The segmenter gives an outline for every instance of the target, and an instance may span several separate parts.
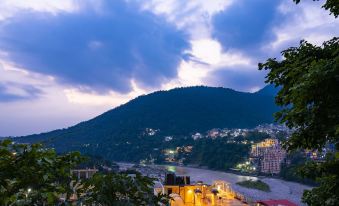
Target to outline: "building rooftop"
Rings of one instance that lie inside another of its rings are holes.
[[[297,206],[296,204],[289,201],[289,200],[284,199],[280,199],[278,200],[261,200],[256,202],[260,204],[260,205],[269,206]]]

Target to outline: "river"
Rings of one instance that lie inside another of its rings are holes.
[[[168,171],[174,172],[178,175],[183,175],[190,176],[192,181],[202,181],[208,184],[212,184],[214,180],[222,180],[227,182],[231,184],[232,188],[236,191],[245,195],[255,200],[280,199],[287,199],[299,205],[303,205],[301,202],[301,198],[304,190],[311,189],[311,187],[298,183],[291,182],[278,179],[274,178],[262,177],[256,177],[246,176],[230,173],[220,171],[216,171],[205,169],[187,167],[175,166],[165,166],[159,165],[159,167],[165,167]],[[238,185],[235,183],[242,181],[250,179],[255,180],[259,179],[269,185],[271,190],[270,192],[265,192],[258,190],[245,188]],[[119,165],[125,167],[129,165],[134,165],[127,163],[119,163]]]

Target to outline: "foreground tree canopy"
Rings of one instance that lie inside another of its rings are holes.
[[[284,123],[289,127],[295,129],[292,135],[285,143],[286,148],[290,150],[305,149],[316,149],[320,150],[327,144],[331,144],[335,146],[335,152],[327,154],[327,158],[325,163],[319,163],[311,162],[306,165],[301,172],[304,177],[316,180],[320,183],[320,187],[304,192],[303,201],[310,205],[324,205],[333,206],[338,204],[339,200],[339,155],[338,151],[339,147],[339,38],[334,38],[326,42],[321,46],[315,46],[305,41],[301,41],[300,46],[290,48],[282,52],[284,59],[280,61],[273,59],[268,59],[266,63],[259,64],[259,69],[269,70],[266,82],[281,87],[281,89],[276,97],[276,103],[283,108],[280,112],[276,113],[276,118],[280,123]]]
[[[138,173],[134,177],[130,177],[125,174],[117,174],[111,173],[109,174],[95,174],[93,178],[92,178],[84,184],[85,188],[84,193],[87,194],[91,194],[83,197],[85,203],[98,205],[102,205],[127,206],[156,206],[160,203],[165,203],[169,200],[166,196],[159,194],[158,196],[152,195],[153,191],[153,183],[151,179],[143,176]]]
[[[71,170],[85,160],[78,152],[73,152],[61,155],[59,155],[52,149],[43,148],[40,144],[25,145],[27,144],[15,144],[9,140],[0,141],[0,206],[15,205],[25,206],[32,205],[69,205],[73,202],[80,203],[84,203],[104,206],[115,205],[145,206],[154,205],[167,202],[168,198],[162,195],[156,196],[153,193],[153,180],[138,174],[134,177],[130,177],[125,174],[112,173],[106,174],[97,173],[94,177],[86,180],[80,180],[72,176]],[[74,195],[80,197],[75,200],[70,198]]]
[[[319,186],[309,191],[305,191],[303,197],[303,201],[309,205],[322,206],[320,205],[333,206],[338,205],[339,199],[339,177],[338,173],[339,169],[339,103],[339,38],[335,37],[328,41],[324,42],[322,46],[316,46],[302,40],[299,46],[287,49],[282,52],[283,60],[278,60],[274,58],[270,58],[264,63],[259,63],[259,70],[268,70],[269,72],[266,78],[266,82],[281,88],[276,97],[276,104],[282,107],[280,112],[276,113],[276,120],[281,123],[285,123],[289,127],[295,129],[292,135],[285,143],[286,149],[293,150],[303,149],[320,150],[327,144],[335,145],[334,153],[328,153],[325,162],[321,163],[314,162],[310,162],[305,165],[299,173],[304,177],[318,181]],[[323,6],[327,10],[336,17],[339,15],[339,0],[327,0]],[[298,4],[301,0],[293,0]]]
[[[276,113],[277,120],[291,128],[297,129],[292,136],[287,142],[287,146],[290,150],[299,148],[312,149],[321,149],[327,143],[331,143],[338,144],[339,136],[339,38],[334,38],[326,42],[321,46],[315,46],[305,41],[301,41],[300,46],[290,48],[282,52],[285,60],[279,61],[276,59],[268,59],[266,63],[258,65],[260,69],[270,70],[266,82],[282,87],[276,97],[276,103],[283,108],[280,112]]]
[[[65,195],[67,200],[71,196],[73,192],[70,186],[72,179],[70,169],[74,167],[83,160],[82,159],[79,153],[75,152],[63,155],[57,155],[55,151],[51,149],[45,149],[39,144],[28,145],[22,144],[14,144],[9,140],[0,142],[0,205],[50,205],[58,202],[61,196]]]

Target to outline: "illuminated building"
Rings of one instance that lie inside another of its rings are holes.
[[[251,156],[252,161],[257,162],[262,173],[274,174],[278,174],[280,172],[281,168],[281,164],[286,158],[286,152],[280,145],[279,141],[276,139],[270,138],[272,139],[266,139],[263,141],[254,145],[252,145],[250,156]]]
[[[276,139],[266,139],[262,142],[258,143],[254,145],[252,145],[251,152],[251,156],[254,157],[259,157],[263,156],[264,153],[268,150],[274,147],[280,146],[279,145],[279,141]]]
[[[263,158],[261,161],[261,172],[266,173],[273,174],[277,174],[280,172],[281,168],[281,164],[285,158],[286,156],[286,151],[279,148],[273,148],[268,150],[264,153]]]
[[[162,188],[155,188],[155,191],[159,191],[163,190],[165,194],[167,194],[172,198],[171,202],[171,206],[178,206],[176,205],[185,206],[197,206],[218,205],[224,201],[232,201],[237,203],[241,203],[240,201],[235,199],[236,193],[231,190],[230,184],[224,181],[218,180],[211,185],[204,184],[203,182],[199,181],[194,184],[191,184],[190,177],[186,176],[177,176],[172,173],[166,175],[165,182]]]

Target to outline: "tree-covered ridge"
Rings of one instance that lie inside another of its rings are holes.
[[[198,132],[204,132],[213,128],[251,128],[263,123],[269,123],[273,121],[272,114],[279,109],[274,104],[273,94],[265,93],[252,93],[238,92],[230,89],[206,87],[197,87],[179,88],[167,91],[161,91],[139,97],[127,103],[109,111],[91,120],[79,124],[69,128],[36,135],[32,135],[25,137],[17,138],[17,141],[24,142],[43,142],[48,145],[55,148],[59,151],[78,150],[84,149],[90,153],[102,153],[108,157],[125,156],[124,160],[131,155],[136,155],[136,153],[129,154],[132,145],[140,146],[149,145],[151,148],[159,142],[154,137],[144,138],[140,135],[148,128],[158,129],[161,133],[162,137],[168,135],[183,136]],[[145,150],[136,148],[138,152],[137,155],[143,154]],[[130,142],[131,146],[125,145]]]

